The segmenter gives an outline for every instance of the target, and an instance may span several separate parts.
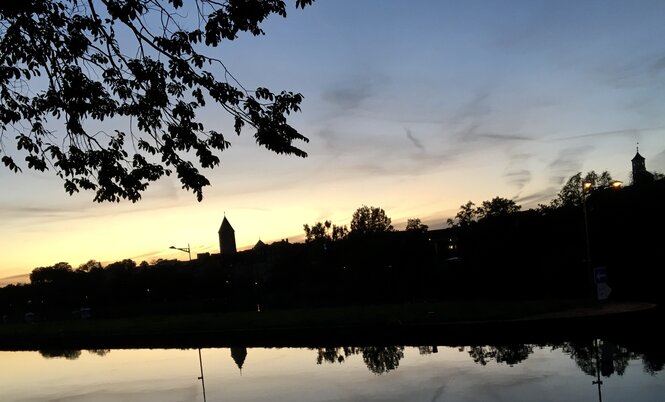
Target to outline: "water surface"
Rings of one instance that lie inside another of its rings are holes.
[[[386,346],[311,348],[232,348],[87,350],[1,352],[0,401],[163,401],[167,402],[210,401],[457,401],[662,401],[665,394],[664,359],[660,349],[639,350],[607,341],[589,341],[548,345],[515,344],[454,347],[444,346]]]

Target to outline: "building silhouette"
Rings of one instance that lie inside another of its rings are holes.
[[[654,180],[653,174],[647,171],[644,157],[640,155],[638,147],[636,153],[631,161],[632,163],[632,185],[638,185],[650,182]]]
[[[242,369],[247,355],[247,351],[246,347],[232,347],[230,348],[231,354],[231,356],[236,364],[240,371],[241,376],[242,374]]]
[[[253,250],[258,251],[260,251],[266,247],[266,245],[263,241],[259,239],[253,248]]]
[[[222,223],[218,232],[219,239],[220,255],[228,255],[235,254],[237,251],[235,237],[235,232],[229,221],[227,219],[225,215],[222,222]]]

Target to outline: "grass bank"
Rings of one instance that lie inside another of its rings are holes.
[[[214,313],[158,315],[113,319],[74,320],[0,325],[0,349],[35,349],[53,347],[97,348],[102,347],[146,347],[244,344],[255,345],[344,342],[395,341],[391,336],[413,336],[456,335],[468,337],[479,331],[490,332],[508,322],[521,322],[530,317],[539,317],[538,322],[548,315],[556,316],[564,311],[594,307],[589,302],[570,300],[513,301],[496,301],[454,302],[331,307],[327,308]],[[516,326],[512,326],[509,331],[524,331]]]

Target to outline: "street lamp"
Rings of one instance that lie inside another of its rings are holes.
[[[593,295],[593,273],[591,263],[591,254],[589,230],[587,206],[587,201],[588,195],[593,187],[593,182],[586,180],[582,182],[582,198],[584,218],[586,247],[586,261],[590,283],[590,290]],[[617,179],[608,184],[598,188],[601,189],[608,188],[617,189],[621,188],[623,183]]]
[[[187,248],[180,248],[173,246],[168,247],[171,249],[172,249],[181,250],[179,251],[187,252],[189,257],[189,261],[191,261],[191,251],[189,243],[188,244]]]
[[[590,272],[591,268],[590,249],[589,231],[588,222],[588,217],[586,201],[588,192],[592,189],[592,183],[589,181],[584,181],[582,184],[582,196],[584,219],[585,229],[586,251],[586,258],[587,266]]]

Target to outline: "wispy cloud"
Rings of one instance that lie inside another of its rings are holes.
[[[515,185],[520,190],[532,180],[532,172],[524,166],[528,164],[528,163],[532,155],[528,153],[515,153],[509,155],[509,162],[506,173],[504,175],[508,184]]]
[[[516,185],[520,189],[524,187],[531,179],[532,175],[530,171],[525,169],[520,170],[516,170],[507,172],[504,176],[505,176],[509,184]]]
[[[665,173],[665,150],[663,150],[651,158],[650,159],[652,160],[646,161],[650,164],[646,167],[651,171],[655,171],[659,173]]]
[[[13,202],[8,202],[0,203],[0,221],[5,225],[11,222],[36,223],[41,224],[65,222],[93,217],[116,216],[124,214],[130,214],[143,213],[147,211],[151,211],[168,209],[176,206],[175,200],[168,202],[161,202],[158,200],[145,201],[138,204],[121,203],[120,205],[108,204],[93,204],[88,201],[83,202],[63,203],[58,207],[51,207],[43,206],[49,202],[37,200],[38,201],[31,201],[32,205],[24,205]]]
[[[51,207],[43,206],[47,202],[37,201],[30,201],[34,205],[17,204],[13,202],[6,202],[0,203],[0,226],[5,226],[14,224],[21,221],[23,225],[28,222],[50,223],[84,218],[92,215],[90,209],[82,206],[79,208],[73,205],[60,207]]]
[[[538,204],[548,204],[554,197],[558,192],[559,188],[551,186],[545,189],[526,195],[520,196],[516,198],[515,202],[521,205],[529,207],[534,207]]]
[[[472,98],[465,103],[461,105],[449,120],[450,124],[455,125],[467,125],[469,121],[475,122],[480,118],[490,115],[492,111],[490,100],[491,91],[487,90],[482,90],[476,92]]]
[[[589,145],[581,146],[562,149],[556,159],[555,159],[548,164],[548,168],[550,172],[550,182],[556,185],[561,185],[569,176],[582,170],[583,162],[584,158],[596,147]]]
[[[357,108],[361,103],[371,95],[371,85],[365,83],[362,85],[349,85],[341,87],[329,88],[322,93],[322,99],[339,109],[344,110]]]
[[[16,284],[29,283],[30,281],[30,275],[28,274],[20,274],[22,275],[17,275],[1,278],[0,279],[0,287],[12,284]]]
[[[350,145],[347,143],[348,139],[333,125],[327,125],[321,129],[315,134],[318,138],[322,139],[325,151],[327,155],[331,156],[338,155]]]
[[[528,141],[532,139],[528,136],[513,134],[505,134],[489,133],[480,134],[476,135],[476,139],[485,139],[495,141],[505,141],[509,142],[518,141]]]
[[[594,132],[583,133],[549,139],[546,141],[557,142],[583,139],[606,138],[610,136],[615,136],[624,137],[636,141],[639,139],[640,134],[645,134],[651,132],[664,130],[665,126],[661,126],[657,127],[633,128]]]
[[[660,72],[664,70],[665,70],[665,56],[660,56],[662,57],[658,57],[655,61],[654,60],[650,68],[653,72]]]
[[[530,136],[520,133],[521,117],[505,117],[510,111],[499,109],[495,110],[493,99],[497,91],[486,88],[476,92],[473,97],[459,107],[450,118],[445,120],[447,132],[452,133],[448,137],[451,142],[469,151],[479,151],[489,147],[504,146],[511,147],[521,142],[533,140]]]
[[[353,75],[344,77],[331,84],[321,92],[321,99],[330,105],[336,112],[353,110],[358,108],[369,98],[377,94],[379,88],[384,85],[389,81],[387,77],[377,74],[375,75],[364,74],[360,75]]]
[[[424,152],[425,148],[419,139],[415,137],[415,136],[410,129],[406,129],[406,136],[415,147],[420,150]]]
[[[132,256],[126,258],[128,258],[135,261],[151,261],[155,259],[160,258],[164,256],[165,252],[164,250],[153,250],[148,252]],[[114,261],[106,261],[102,263],[105,265],[109,263],[116,262]]]
[[[636,55],[636,58],[631,58],[627,60],[623,54],[621,59],[617,59],[614,63],[606,63],[598,67],[593,73],[594,78],[614,88],[621,89],[639,88],[650,87],[654,85],[654,80],[665,80],[665,75],[660,76],[665,68],[665,57],[661,56],[656,57]]]

